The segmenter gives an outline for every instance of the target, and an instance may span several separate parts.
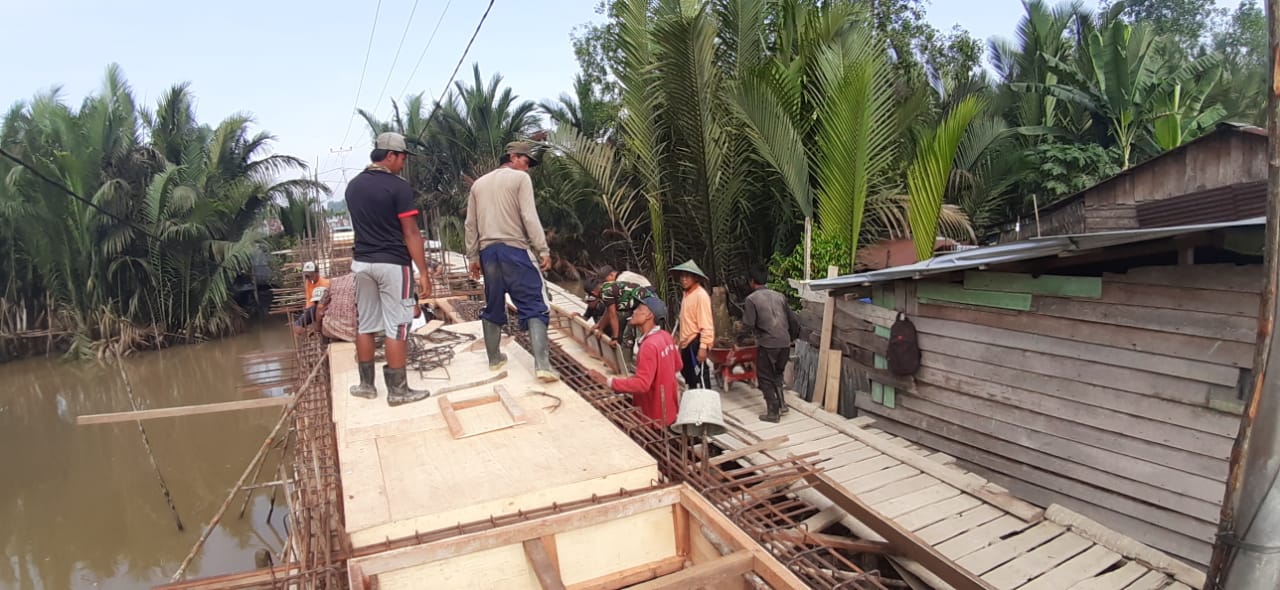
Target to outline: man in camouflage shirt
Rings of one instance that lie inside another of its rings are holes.
[[[593,331],[597,335],[607,333],[616,339],[621,339],[622,330],[630,315],[645,298],[658,296],[656,292],[651,286],[616,280],[602,283],[593,289],[592,294],[596,300],[595,304],[601,310],[600,318]]]

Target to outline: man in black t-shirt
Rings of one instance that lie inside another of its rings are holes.
[[[381,332],[385,334],[386,361],[384,376],[388,391],[387,402],[393,406],[425,399],[430,392],[409,388],[406,373],[407,341],[416,303],[411,262],[418,268],[417,289],[420,296],[429,296],[431,291],[421,234],[417,222],[418,211],[414,204],[414,191],[400,175],[409,154],[404,137],[397,133],[384,133],[377,136],[371,156],[372,164],[348,183],[345,196],[355,235],[351,269],[355,277],[358,333],[356,342],[360,384],[351,386],[350,394],[371,400],[377,396],[374,378],[375,333]]]

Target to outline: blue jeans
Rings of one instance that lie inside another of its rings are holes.
[[[549,324],[549,304],[546,294],[546,287],[542,274],[536,266],[530,251],[503,244],[492,244],[480,251],[480,259],[484,283],[485,307],[480,316],[484,320],[500,325],[505,325],[507,321],[506,297],[509,295],[516,309],[520,330],[526,330],[528,319],[540,319],[545,324]]]

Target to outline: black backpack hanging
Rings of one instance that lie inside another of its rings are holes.
[[[891,327],[886,357],[889,371],[895,375],[904,376],[914,375],[919,368],[921,355],[917,340],[917,332],[915,326],[903,313],[899,312],[895,321]]]

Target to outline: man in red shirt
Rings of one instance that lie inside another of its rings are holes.
[[[658,322],[666,318],[666,306],[660,299],[652,296],[643,299],[632,313],[628,323],[644,335],[640,338],[634,377],[604,379],[598,373],[593,376],[603,381],[614,391],[631,394],[634,402],[646,416],[665,426],[672,425],[678,414],[678,390],[676,375],[682,366],[681,355],[670,334],[659,327]]]

